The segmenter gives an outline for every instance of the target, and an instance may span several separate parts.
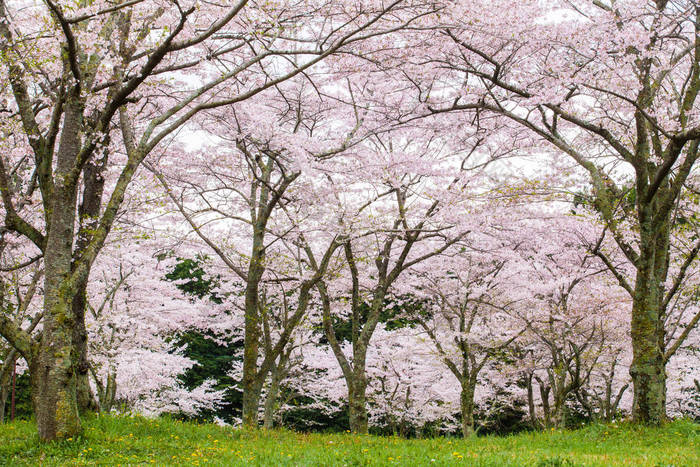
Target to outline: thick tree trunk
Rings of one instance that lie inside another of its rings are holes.
[[[47,293],[45,310],[43,335],[38,354],[32,360],[30,370],[31,394],[39,435],[42,440],[50,440],[70,437],[79,433],[81,428],[77,402],[75,361],[73,360],[72,329],[73,321],[69,303],[64,300],[54,300]]]
[[[669,220],[667,215],[661,227],[653,227],[652,221],[653,217],[650,213],[655,207],[650,205],[640,209],[640,257],[638,261],[635,281],[631,322],[631,334],[633,353],[633,359],[629,370],[633,384],[633,403],[632,416],[635,421],[648,424],[661,424],[666,418],[666,384],[664,347],[665,333],[663,302],[664,286],[667,275],[669,247]]]
[[[71,291],[64,288],[66,272],[70,270],[70,253],[68,256],[67,267],[61,268],[66,262],[64,258],[65,254],[55,254],[47,248],[44,312],[42,337],[37,354],[33,356],[30,368],[31,395],[40,438],[46,440],[70,437],[79,433],[81,428],[77,400],[77,381],[75,351],[73,343],[74,322]]]
[[[73,301],[76,290],[71,279],[77,188],[68,182],[74,158],[80,146],[81,108],[74,104],[67,105],[57,162],[56,177],[60,182],[54,185],[44,255],[45,271],[42,337],[37,350],[32,356],[30,364],[30,377],[33,403],[40,439],[47,440],[71,437],[79,433],[81,429],[77,399],[77,361],[74,340],[76,323],[73,311]]]
[[[659,311],[659,300],[657,294],[658,289],[652,280],[645,280],[644,271],[639,271],[637,279],[633,306],[631,332],[633,352],[633,358],[630,370],[634,391],[632,416],[635,421],[643,423],[660,424],[666,419],[666,381],[663,345],[660,333],[663,329],[663,325]]]
[[[460,395],[461,422],[462,426],[462,433],[464,438],[470,438],[475,434],[474,425],[474,386],[468,381],[462,383],[462,389]]]
[[[360,372],[356,372],[355,377],[351,384],[348,384],[349,420],[350,429],[353,433],[362,434],[368,433],[368,415],[366,407],[366,391],[367,381],[363,370]]]
[[[243,387],[242,408],[243,417],[242,418],[244,426],[249,428],[258,427],[259,417],[259,411],[262,388],[262,386],[253,381],[253,384]]]

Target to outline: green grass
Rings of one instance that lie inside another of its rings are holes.
[[[427,465],[519,466],[583,466],[598,465],[700,466],[700,425],[687,421],[677,421],[660,428],[646,428],[630,425],[595,425],[572,431],[551,431],[543,433],[527,433],[506,437],[483,437],[467,441],[447,438],[408,440],[392,437],[358,436],[347,434],[303,434],[280,430],[268,431],[249,431],[161,419],[102,416],[86,419],[84,434],[78,438],[46,444],[39,443],[32,422],[17,422],[0,426],[0,465],[111,465],[195,465],[320,466],[405,465],[413,467]]]

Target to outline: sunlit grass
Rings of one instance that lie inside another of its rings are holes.
[[[32,422],[17,422],[0,426],[0,464],[5,465],[227,465],[275,466],[452,465],[497,466],[583,466],[596,465],[700,466],[700,425],[689,421],[677,421],[660,428],[645,428],[625,424],[615,425],[593,425],[574,431],[550,431],[542,433],[527,433],[506,437],[482,437],[467,441],[449,438],[408,440],[392,437],[360,436],[348,434],[302,434],[283,430],[265,431],[249,431],[161,419],[103,416],[86,419],[84,434],[74,439],[45,444],[39,442]]]

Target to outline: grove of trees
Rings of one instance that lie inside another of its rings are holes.
[[[626,417],[643,424],[659,424],[674,416],[700,417],[700,191],[696,161],[700,155],[700,4],[693,0],[352,0],[92,0],[0,0],[0,422],[19,379],[25,383],[41,440],[64,439],[81,433],[81,415],[95,411],[167,414],[254,426],[391,432],[404,435],[548,428]]]

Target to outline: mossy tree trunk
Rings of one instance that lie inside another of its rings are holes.
[[[366,397],[367,381],[363,371],[357,366],[358,371],[356,372],[353,380],[349,387],[348,393],[349,427],[353,433],[364,434],[368,433],[368,415],[366,405]]]
[[[464,438],[470,438],[475,434],[474,423],[474,388],[467,382],[462,384],[462,388],[460,394],[460,402],[461,420],[462,434]]]
[[[648,206],[640,206],[641,245],[634,288],[634,295],[631,328],[631,334],[633,346],[633,359],[630,369],[633,385],[633,416],[636,421],[655,424],[660,423],[666,419],[665,326],[665,309],[663,297],[668,267],[669,243],[669,220],[665,218],[661,224],[651,221],[659,213],[650,212],[657,207],[652,204]]]
[[[74,168],[74,161],[81,147],[81,136],[83,105],[80,96],[80,87],[75,85],[65,106],[65,114],[58,151],[49,215],[46,242],[44,252],[45,269],[43,319],[43,327],[38,349],[30,364],[30,375],[33,406],[41,439],[48,440],[73,436],[80,432],[80,422],[77,400],[77,368],[79,359],[74,342],[76,318],[73,312],[73,303],[76,291],[75,282],[72,274],[73,248],[78,178],[70,175]]]
[[[2,366],[0,366],[0,423],[4,423],[5,420],[6,406],[11,393],[14,373],[17,355],[13,348],[4,356]]]

